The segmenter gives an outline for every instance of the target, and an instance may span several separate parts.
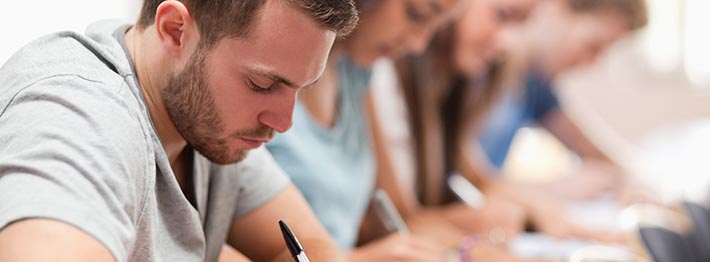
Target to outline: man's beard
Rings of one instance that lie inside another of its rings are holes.
[[[229,139],[243,137],[260,138],[273,137],[274,130],[265,126],[254,130],[237,131],[224,137],[225,125],[222,119],[222,114],[214,104],[215,100],[214,95],[207,85],[207,73],[205,69],[206,50],[198,48],[192,56],[189,62],[182,72],[169,78],[162,94],[169,115],[178,132],[182,135],[189,145],[212,162],[219,164],[231,164],[243,160],[247,154],[247,149],[235,149],[230,151],[228,144]]]

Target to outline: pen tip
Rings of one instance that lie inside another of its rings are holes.
[[[294,257],[303,251],[303,247],[302,247],[293,233],[286,223],[282,220],[281,221],[280,219],[279,224],[281,230],[288,249]]]

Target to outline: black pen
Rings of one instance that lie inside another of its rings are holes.
[[[289,250],[291,255],[296,262],[310,262],[306,255],[302,246],[299,242],[296,237],[286,223],[282,220],[280,220],[279,225],[285,241],[286,245]]]

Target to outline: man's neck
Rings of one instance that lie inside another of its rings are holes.
[[[180,155],[188,144],[177,130],[169,115],[161,93],[166,80],[169,77],[163,72],[171,72],[168,63],[162,62],[163,54],[154,50],[160,50],[157,37],[150,35],[149,31],[152,27],[140,31],[134,27],[129,30],[126,34],[126,44],[132,58],[140,88],[151,117],[152,122],[157,132],[170,161],[172,167],[175,167]]]

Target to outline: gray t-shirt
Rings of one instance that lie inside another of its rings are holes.
[[[262,205],[283,190],[290,182],[264,148],[250,152],[248,158],[237,164],[223,166],[214,164],[196,152],[194,159],[195,208],[191,205],[180,189],[169,164],[167,156],[153,127],[129,57],[125,52],[123,34],[129,25],[116,21],[105,21],[90,25],[85,35],[69,32],[61,32],[38,39],[17,52],[0,70],[0,229],[17,220],[32,218],[48,218],[71,224],[92,236],[108,248],[118,261],[216,261],[232,221]]]

